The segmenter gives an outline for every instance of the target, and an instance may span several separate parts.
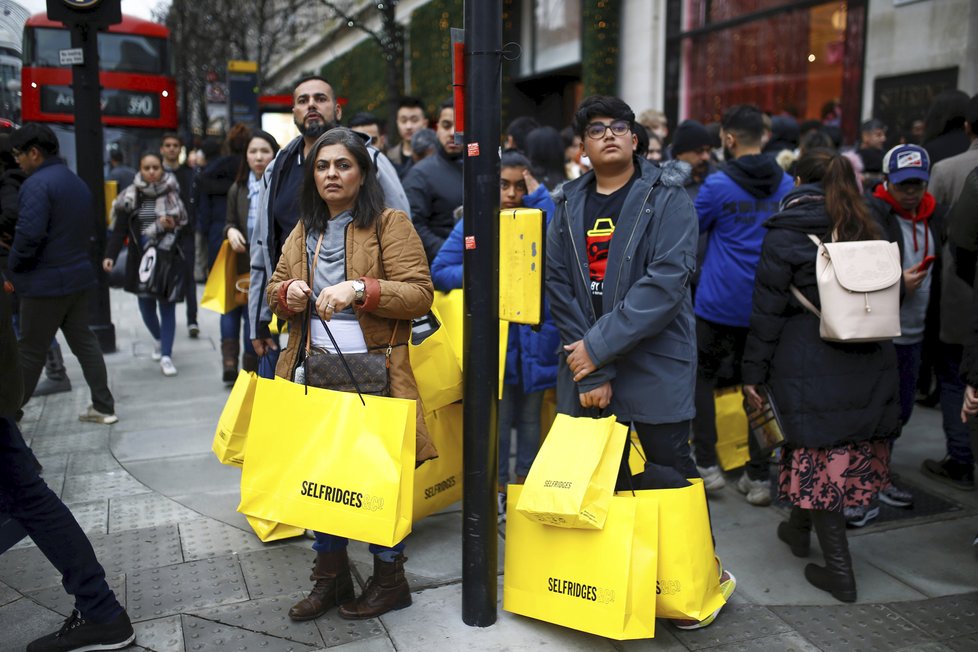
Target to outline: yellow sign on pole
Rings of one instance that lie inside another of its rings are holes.
[[[533,325],[539,324],[542,318],[543,298],[543,272],[546,225],[545,215],[542,210],[522,208],[500,211],[499,232],[499,318],[510,322]]]
[[[258,64],[256,61],[234,60],[229,60],[227,68],[229,72],[258,72]]]

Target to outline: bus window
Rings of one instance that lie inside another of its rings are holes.
[[[168,74],[168,56],[164,39],[128,34],[103,32],[98,34],[100,70],[114,72],[125,72],[151,74]],[[33,42],[28,44],[27,60],[32,67],[61,67],[59,59],[59,50],[71,48],[70,33],[63,28],[33,28]]]

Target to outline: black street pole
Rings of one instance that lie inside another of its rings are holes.
[[[104,183],[103,136],[101,120],[99,61],[97,42],[97,26],[79,22],[71,27],[71,43],[73,48],[82,48],[84,65],[73,65],[73,91],[75,115],[75,137],[78,174],[92,192],[95,225],[90,253],[98,279],[98,287],[92,292],[89,306],[91,330],[96,334],[103,352],[107,353],[116,351],[115,330],[111,320],[111,312],[107,277],[101,265],[106,243],[106,229]]]
[[[485,627],[496,622],[498,537],[496,505],[498,456],[497,414],[498,370],[498,266],[499,156],[501,101],[502,0],[467,0],[464,4],[464,34],[465,88],[464,127],[466,145],[464,171],[464,234],[466,243],[464,257],[464,465],[462,606],[463,620],[467,625]]]

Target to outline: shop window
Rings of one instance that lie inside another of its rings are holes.
[[[550,71],[581,63],[581,17],[582,13],[581,0],[522,0],[522,38],[524,47],[520,70],[523,77]]]

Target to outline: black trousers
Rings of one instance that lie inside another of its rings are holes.
[[[714,393],[720,378],[733,383],[740,382],[740,368],[749,329],[718,324],[696,317],[698,359],[697,378],[695,394],[696,416],[693,421],[693,437],[696,462],[700,467],[710,467],[718,464],[715,446],[717,442],[716,415]],[[747,435],[750,459],[745,467],[748,477],[753,480],[765,480],[769,478],[768,455],[762,455],[754,438]]]
[[[632,423],[645,454],[647,471],[650,465],[661,467],[652,471],[652,475],[638,480],[639,487],[631,476],[628,461],[631,448],[631,441],[627,439],[620,466],[616,490],[623,491],[630,489],[661,488],[665,486],[683,486],[682,478],[696,478],[700,477],[693,459],[689,444],[690,420],[675,423],[657,424]],[[656,486],[649,486],[649,479],[655,480]],[[677,483],[669,482],[675,478]]]
[[[109,389],[105,362],[96,336],[91,330],[89,324],[88,291],[83,291],[69,295],[57,297],[20,297],[20,355],[24,384],[24,403],[28,401],[35,388],[44,365],[47,352],[58,330],[61,330],[69,347],[81,365],[84,377],[90,389],[92,402],[95,409],[106,414],[115,414],[114,399]]]

